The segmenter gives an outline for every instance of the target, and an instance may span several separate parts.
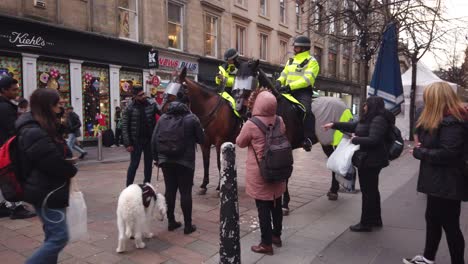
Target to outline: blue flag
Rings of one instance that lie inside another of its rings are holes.
[[[381,97],[384,99],[386,108],[396,114],[400,112],[400,107],[404,100],[403,90],[399,60],[398,55],[398,41],[395,23],[391,23],[387,28],[384,33],[373,75],[368,92],[368,96],[376,95]]]

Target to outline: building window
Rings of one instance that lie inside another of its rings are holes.
[[[345,78],[345,80],[349,80],[350,76],[350,61],[349,57],[343,57],[342,61],[343,71],[343,75]]]
[[[122,38],[138,41],[138,0],[118,0],[119,20],[119,37]]]
[[[323,51],[322,48],[318,47],[314,47],[314,56],[317,61],[319,64],[320,66],[322,59],[322,55]]]
[[[285,0],[280,0],[280,23],[285,24],[286,24],[286,7]]]
[[[286,61],[288,54],[288,48],[287,41],[281,40],[280,41],[280,64],[284,64]]]
[[[337,71],[337,56],[336,51],[332,50],[329,50],[328,63],[328,70],[329,74],[333,77],[336,77]]]
[[[246,28],[238,25],[236,25],[236,48],[240,55],[245,55],[245,51],[246,45],[245,47],[246,33]]]
[[[217,46],[218,40],[217,36],[218,34],[218,17],[213,16],[209,15],[206,15],[205,20],[205,55],[215,57],[217,57],[218,44]]]
[[[314,13],[314,19],[313,23],[314,25],[314,29],[318,32],[323,32],[324,26],[323,16],[324,10],[323,6],[319,4],[316,4],[316,7]]]
[[[235,3],[240,6],[244,7],[245,5],[245,1],[243,0],[236,0],[236,2]]]
[[[268,35],[261,33],[260,34],[260,59],[265,61],[268,60]]]
[[[297,2],[295,6],[296,20],[296,29],[297,31],[301,31],[302,29],[302,22],[301,13],[301,9],[298,3]]]
[[[183,6],[170,2],[168,4],[168,47],[176,49],[183,49]]]
[[[267,10],[268,12],[267,1],[269,0],[260,0],[260,15],[265,16],[267,16],[268,14]]]

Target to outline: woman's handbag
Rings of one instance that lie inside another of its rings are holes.
[[[352,160],[354,153],[361,147],[358,145],[354,145],[349,138],[342,138],[336,149],[328,159],[327,164],[327,168],[338,174],[342,175],[346,175],[352,165]]]
[[[72,178],[69,199],[69,206],[67,209],[67,214],[66,216],[70,242],[71,241],[75,241],[87,237],[87,209],[83,194],[78,188],[74,180]]]

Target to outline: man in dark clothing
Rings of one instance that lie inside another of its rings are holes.
[[[126,186],[133,184],[136,172],[139,165],[142,153],[144,153],[144,183],[151,181],[152,171],[151,138],[153,130],[156,124],[156,114],[161,114],[158,106],[147,98],[142,86],[134,86],[132,91],[134,98],[123,113],[122,124],[122,132],[124,143],[124,145],[131,156],[131,161],[128,169]]]
[[[12,101],[18,97],[19,91],[18,81],[10,77],[7,76],[0,78],[0,147],[11,137],[15,135],[15,122],[18,116],[18,108]],[[11,219],[22,219],[34,217],[36,214],[25,209],[21,202],[13,203],[6,201],[0,191],[0,217],[5,217],[10,216]]]
[[[162,115],[154,131],[151,144],[153,149],[153,157],[156,164],[162,168],[166,189],[165,194],[167,205],[168,230],[172,231],[182,226],[181,223],[176,221],[174,214],[176,195],[178,188],[180,193],[181,205],[185,223],[184,234],[190,234],[196,230],[196,226],[192,224],[192,189],[194,176],[195,162],[195,148],[196,144],[203,144],[205,134],[197,117],[191,113],[186,105],[180,101],[170,102],[167,113]],[[172,130],[165,127],[169,123],[165,120],[171,118],[178,119],[182,118],[183,126],[178,128],[182,128],[183,133],[173,132],[182,135],[181,141],[177,140],[174,142],[180,142],[182,151],[176,156],[171,156],[162,153],[162,147],[160,143],[175,139],[173,138],[163,138],[165,133]]]
[[[78,115],[72,110],[74,110],[72,106],[67,107],[67,112],[68,118],[67,116],[68,137],[67,144],[70,150],[70,151],[75,150],[79,152],[80,154],[79,159],[83,159],[87,154],[88,153],[76,144],[76,139],[81,136],[81,128],[82,124],[80,120]]]

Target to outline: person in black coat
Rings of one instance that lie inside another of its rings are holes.
[[[45,239],[43,244],[26,262],[27,264],[38,263],[57,263],[57,259],[60,252],[66,245],[68,241],[68,228],[66,222],[66,207],[68,207],[70,180],[77,172],[76,167],[65,159],[66,145],[58,131],[58,122],[56,113],[60,113],[60,98],[58,92],[52,89],[42,88],[34,91],[30,98],[31,106],[31,112],[23,114],[16,122],[17,136],[17,148],[24,193],[24,201],[33,205],[44,227]]]
[[[450,86],[446,82],[433,83],[425,89],[423,97],[425,102],[425,106],[417,123],[416,130],[419,141],[413,151],[413,156],[420,161],[420,167],[417,188],[418,192],[427,194],[426,223],[426,240],[424,254],[416,256],[411,259],[403,259],[404,263],[411,264],[434,263],[437,251],[442,234],[442,228],[445,232],[451,258],[451,264],[464,264],[464,254],[465,242],[460,226],[461,201],[468,201],[468,175],[466,171],[466,162],[468,154],[468,111],[463,107],[461,102]]]
[[[178,188],[180,193],[181,205],[185,223],[184,234],[190,234],[196,230],[195,225],[192,225],[192,189],[194,176],[195,162],[195,150],[196,144],[203,144],[205,135],[200,123],[198,117],[191,113],[186,105],[183,102],[183,96],[179,96],[180,101],[170,102],[167,112],[161,116],[160,120],[154,130],[151,142],[153,154],[153,158],[156,164],[162,168],[166,190],[165,194],[167,205],[168,231],[172,231],[180,227],[181,223],[176,221],[174,214],[176,195]],[[164,134],[159,133],[163,129],[165,118],[183,118],[183,134],[184,138],[179,142],[185,147],[184,151],[180,156],[172,157],[166,155],[160,152],[160,147],[158,143],[165,138],[158,138]]]
[[[352,160],[353,165],[357,167],[362,195],[362,208],[361,219],[359,223],[350,227],[351,231],[358,232],[369,232],[375,227],[382,227],[380,196],[378,187],[379,183],[379,174],[382,169],[389,165],[387,148],[385,145],[385,140],[389,132],[390,125],[394,124],[395,120],[392,114],[385,109],[384,101],[381,97],[373,96],[367,99],[363,109],[363,114],[358,122],[347,122],[343,123],[339,122],[326,124],[322,127],[325,129],[337,129],[341,131],[354,134],[351,140],[352,144],[360,145],[360,149],[354,153]]]

